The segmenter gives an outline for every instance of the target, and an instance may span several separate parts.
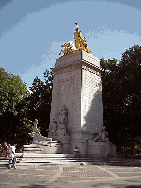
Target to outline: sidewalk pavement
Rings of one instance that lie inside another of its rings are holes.
[[[94,188],[92,187],[102,188],[100,187],[107,188],[115,188],[120,187],[129,188],[134,187],[138,188],[141,187],[141,160],[134,160],[128,159],[124,161],[120,161],[116,163],[111,161],[102,161],[98,163],[97,161],[93,162],[71,162],[67,164],[62,164],[38,163],[17,163],[17,169],[8,169],[7,167],[8,159],[0,160],[0,188],[25,188],[30,187],[47,188],[51,187],[52,188],[79,188],[77,187],[85,188],[89,187]]]

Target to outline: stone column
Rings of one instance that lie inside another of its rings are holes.
[[[54,74],[53,88],[50,121],[51,125],[53,118],[57,122],[59,121],[57,115],[61,109],[64,104],[68,112],[68,119],[67,126],[69,133],[68,139],[70,140],[70,153],[72,153],[75,146],[77,145],[82,155],[83,156],[87,154],[87,140],[92,139],[93,134],[100,131],[101,126],[103,123],[103,114],[102,95],[101,72],[100,62],[98,58],[84,51],[77,51],[79,52],[64,55],[56,60],[56,64],[54,70],[53,68]],[[52,136],[49,131],[49,137],[51,137],[55,140],[62,141],[62,143],[64,138],[56,136]],[[66,136],[65,139],[66,142]]]

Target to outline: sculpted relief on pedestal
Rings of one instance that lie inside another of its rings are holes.
[[[99,132],[95,139],[92,141],[97,142],[105,142],[110,143],[108,138],[108,134],[106,130],[106,126],[102,126],[102,128],[101,132]]]
[[[62,108],[57,114],[56,112],[56,116],[55,119],[52,120],[52,124],[50,124],[49,128],[49,132],[51,135],[52,136],[68,136],[69,133],[67,128],[68,116],[68,112],[64,104]]]

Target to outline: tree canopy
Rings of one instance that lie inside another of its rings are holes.
[[[134,45],[133,47],[128,49],[122,55],[121,61],[118,64],[116,59],[111,60],[107,60],[101,59],[101,65],[104,70],[102,74],[103,90],[103,95],[104,117],[104,123],[107,127],[109,134],[110,140],[117,145],[131,146],[133,149],[137,142],[140,144],[139,139],[140,141],[141,135],[141,126],[140,128],[141,120],[141,116],[140,118],[141,110],[141,53],[141,49],[138,45]]]
[[[26,100],[29,101],[27,110],[28,109],[27,113],[28,115],[28,119],[32,120],[37,119],[39,120],[39,125],[41,130],[41,134],[45,136],[47,136],[47,131],[45,130],[49,128],[50,118],[51,103],[52,97],[53,80],[53,76],[54,76],[52,69],[51,71],[46,70],[43,74],[44,74],[44,82],[39,79],[41,78],[36,77],[33,82],[32,87],[30,87],[30,89],[32,92],[27,98]]]
[[[29,137],[28,133],[32,131],[33,126],[30,121],[30,120],[34,121],[35,119],[39,119],[39,126],[41,130],[41,134],[47,136],[47,132],[46,130],[49,126],[50,119],[51,101],[52,97],[53,77],[53,71],[46,70],[43,74],[44,74],[44,82],[37,77],[33,81],[32,87],[30,87],[31,93],[29,93],[25,83],[23,83],[20,77],[16,75],[7,73],[3,68],[0,68],[0,126],[1,130],[0,135],[0,143],[5,141],[11,144],[17,143],[19,145],[30,143],[32,139]]]
[[[0,68],[0,130],[1,128],[0,135],[0,142],[6,141],[13,144],[14,143],[21,142],[22,144],[23,140],[21,139],[25,138],[25,142],[27,137],[25,132],[27,129],[26,125],[27,126],[25,114],[26,113],[24,107],[20,105],[24,98],[28,96],[29,93],[25,84],[18,75],[11,74],[6,72],[3,68]]]

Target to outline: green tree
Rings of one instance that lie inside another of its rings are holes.
[[[122,55],[121,60],[118,65],[115,59],[107,61],[101,58],[101,65],[104,70],[102,74],[103,90],[103,94],[104,116],[104,123],[107,127],[109,135],[111,141],[117,145],[122,145],[130,147],[134,150],[135,143],[137,146],[137,139],[136,138],[141,136],[141,130],[140,126],[141,120],[140,113],[141,115],[141,78],[140,80],[141,74],[141,49],[138,45],[134,45],[133,47],[127,50]]]
[[[133,47],[128,49],[125,53],[123,53],[121,61],[119,65],[119,74],[121,82],[121,89],[120,87],[122,98],[123,104],[123,108],[122,110],[123,116],[122,118],[126,119],[125,124],[127,124],[126,130],[125,131],[125,135],[130,135],[130,137],[127,144],[130,143],[133,151],[135,143],[134,139],[135,140],[139,140],[135,138],[141,136],[141,126],[140,128],[141,120],[141,116],[140,118],[141,110],[141,62],[141,49],[138,45],[134,45]]]
[[[41,134],[45,136],[47,136],[47,131],[45,130],[49,128],[50,119],[50,115],[51,105],[52,96],[53,80],[54,74],[52,70],[48,71],[46,68],[46,71],[42,74],[44,74],[44,82],[40,80],[41,79],[36,76],[36,77],[33,82],[32,87],[30,87],[30,89],[32,92],[27,98],[26,100],[28,101],[28,119],[34,121],[34,119],[38,119],[39,121],[39,126],[41,130]]]
[[[27,125],[27,120],[25,114],[26,109],[21,105],[20,105],[24,99],[29,93],[25,84],[25,83],[22,82],[21,78],[17,75],[7,73],[3,68],[0,68],[0,130],[1,128],[0,135],[0,142],[6,141],[11,144],[15,143],[22,144],[29,140],[28,133],[26,136],[26,134],[30,128],[28,130]]]

